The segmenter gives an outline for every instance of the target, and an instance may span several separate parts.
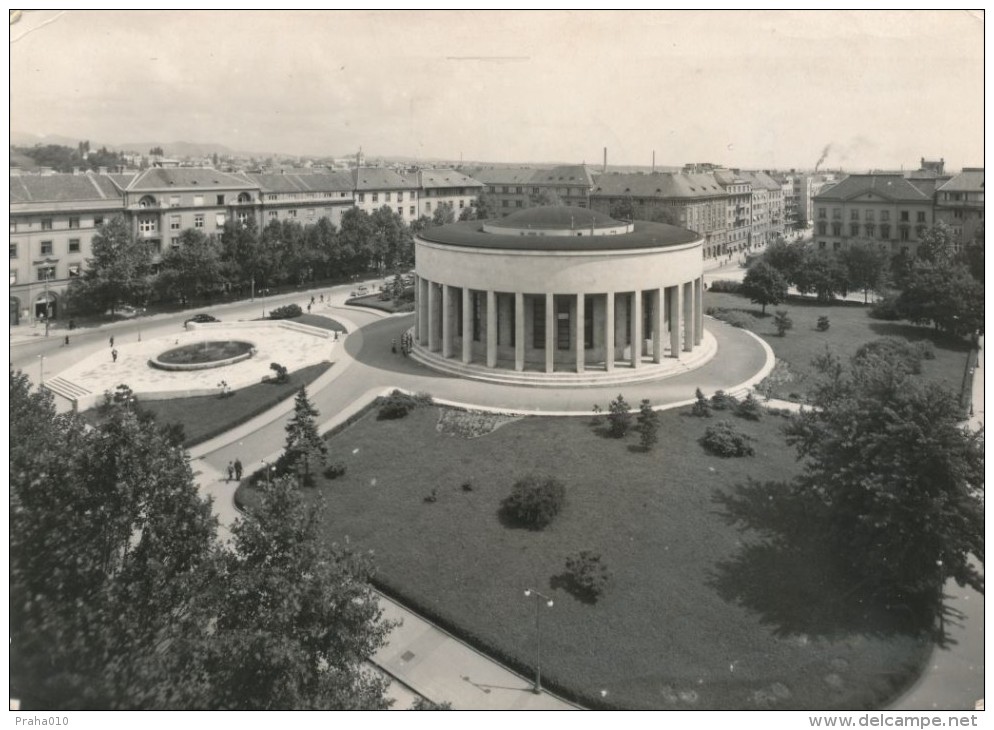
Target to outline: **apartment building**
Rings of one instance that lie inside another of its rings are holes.
[[[936,223],[941,221],[950,227],[954,235],[957,248],[973,240],[984,223],[984,168],[980,167],[963,168],[961,173],[939,185],[935,193],[935,208],[934,215]]]
[[[420,216],[419,191],[417,180],[410,180],[392,169],[372,167],[357,167],[352,173],[355,206],[371,214],[385,205],[396,211],[406,223],[410,224]]]
[[[563,204],[588,208],[588,197],[594,185],[594,175],[586,165],[568,165],[546,169],[524,168],[469,168],[464,171],[484,186],[484,191],[495,198],[502,215],[506,215],[517,210],[530,207],[541,197],[555,197]]]
[[[752,238],[752,184],[750,180],[729,169],[717,169],[714,173],[715,178],[727,193],[726,240],[726,249],[728,253],[740,251],[748,248]]]
[[[11,176],[9,196],[10,254],[9,293],[10,325],[58,318],[62,312],[61,294],[71,279],[79,276],[91,251],[92,237],[102,223],[122,210],[123,196],[119,188],[106,176],[88,173],[79,175]]]
[[[430,169],[413,172],[414,181],[420,192],[418,216],[432,216],[441,205],[447,204],[451,206],[456,220],[460,217],[462,211],[475,205],[477,197],[484,186],[481,182],[453,169]]]
[[[258,223],[260,228],[274,221],[294,220],[304,224],[313,223],[324,216],[337,227],[340,226],[342,214],[355,205],[352,174],[344,170],[312,173],[244,173],[245,177],[259,190]]]
[[[815,196],[812,201],[815,217],[814,241],[820,249],[840,250],[855,242],[874,242],[892,256],[902,252],[912,256],[917,255],[920,236],[933,222],[933,199],[903,175],[899,173],[849,175],[840,181],[827,187]]]

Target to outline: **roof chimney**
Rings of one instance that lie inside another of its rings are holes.
[[[607,147],[603,147],[603,165],[602,172],[605,173],[607,172]]]

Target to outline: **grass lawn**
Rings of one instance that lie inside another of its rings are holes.
[[[185,434],[184,447],[190,447],[203,442],[251,419],[296,393],[302,385],[308,385],[331,367],[331,363],[325,362],[299,369],[290,374],[288,382],[282,384],[260,383],[236,391],[230,397],[206,396],[156,400],[140,400],[141,408],[152,413],[160,424],[178,424],[182,426]],[[88,419],[96,418],[95,409],[90,409],[83,414]]]
[[[484,436],[441,407],[424,407],[402,420],[379,421],[374,410],[330,440],[330,461],[346,461],[347,475],[305,491],[306,500],[324,496],[323,537],[373,551],[381,587],[526,673],[535,658],[535,605],[522,594],[529,587],[553,597],[554,608],[542,607],[542,677],[552,687],[591,706],[601,704],[634,709],[856,709],[879,706],[915,675],[928,654],[925,642],[899,630],[894,620],[854,600],[844,579],[832,575],[822,546],[783,547],[731,526],[721,494],[734,494],[745,479],[788,479],[799,468],[779,433],[783,418],[769,415],[756,424],[728,416],[733,425],[755,437],[755,457],[725,460],[707,455],[696,441],[712,420],[672,411],[661,413],[660,442],[651,453],[638,452],[636,434],[624,440],[607,439],[589,418],[526,418],[508,422]],[[514,481],[529,472],[554,474],[567,485],[565,510],[543,532],[504,526],[497,514]],[[595,603],[583,602],[564,590],[561,576],[567,555],[584,548],[600,553],[612,576],[606,593]],[[238,494],[249,510],[256,497],[249,486]],[[436,489],[436,502],[424,501]]]
[[[342,332],[346,332],[346,328],[336,320],[332,318],[317,314],[309,314],[305,313],[300,316],[291,319],[291,321],[332,331]]]
[[[392,299],[381,300],[379,292],[363,296],[349,299],[344,303],[349,306],[355,306],[372,308],[391,313],[402,312],[414,312],[414,304],[413,300],[401,301],[396,301]]]
[[[808,299],[794,297],[782,305],[767,307],[767,315],[763,317],[761,307],[736,294],[706,292],[704,306],[744,311],[757,317],[755,332],[771,346],[778,360],[786,364],[786,368],[779,365],[773,376],[773,396],[793,400],[802,400],[808,395],[818,374],[811,362],[827,349],[847,360],[865,343],[883,337],[893,337],[910,341],[927,340],[934,344],[935,359],[922,361],[922,376],[940,383],[958,398],[970,347],[966,340],[952,340],[937,333],[931,328],[912,325],[908,323],[877,320],[869,317],[869,307],[853,302],[821,303]],[[783,337],[778,336],[773,321],[773,312],[787,309],[793,321],[793,328]],[[830,328],[823,333],[816,330],[819,316],[829,316]]]

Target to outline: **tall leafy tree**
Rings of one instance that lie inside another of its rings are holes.
[[[788,287],[787,281],[780,272],[765,261],[761,259],[754,262],[750,267],[743,280],[741,292],[753,302],[761,305],[764,315],[767,305],[778,305],[786,300]]]
[[[222,246],[218,240],[208,236],[198,229],[185,229],[179,236],[178,247],[170,249],[163,258],[161,271],[157,279],[156,286],[161,294],[182,296],[188,299],[203,297],[209,297],[225,284],[225,268],[222,261]]]
[[[889,260],[885,250],[869,241],[853,242],[840,256],[847,273],[849,288],[863,291],[865,304],[868,300],[868,292],[873,291],[880,292],[889,283]]]
[[[373,223],[369,214],[360,208],[351,208],[343,213],[340,226],[339,239],[343,260],[347,262],[347,273],[352,274],[363,272],[369,268],[373,258],[372,243],[375,235]]]
[[[454,222],[455,218],[454,209],[451,203],[441,203],[436,208],[432,216],[432,226],[439,226]]]
[[[70,287],[70,294],[75,304],[93,311],[103,311],[109,309],[112,313],[123,304],[142,305],[149,297],[150,252],[145,243],[136,239],[124,217],[119,214],[103,224],[93,237],[91,248],[93,256],[88,260],[81,277],[73,280]]]
[[[496,218],[500,215],[499,206],[499,202],[493,194],[485,192],[481,190],[472,206],[475,214],[475,218],[479,220],[484,220]]]
[[[801,244],[790,244],[780,239],[768,245],[762,256],[763,260],[772,267],[781,273],[790,286],[795,280],[795,274],[802,265],[805,255],[805,247]]]
[[[897,301],[897,308],[903,317],[917,324],[932,324],[936,329],[955,336],[968,335],[984,329],[984,287],[970,273],[966,266],[948,261],[933,264],[922,262],[914,266]]]
[[[918,250],[919,259],[936,264],[947,263],[951,261],[955,254],[955,238],[951,228],[941,221],[934,226],[925,230],[920,236]]]
[[[176,673],[183,663],[186,642],[202,633],[207,624],[193,598],[201,593],[203,570],[215,557],[215,522],[208,502],[198,496],[186,455],[149,420],[141,419],[126,403],[108,409],[102,422],[88,429],[77,416],[56,416],[50,397],[31,393],[23,374],[10,374],[12,446],[10,480],[10,637],[12,689],[27,708],[50,709],[180,708],[191,678]]]
[[[319,413],[312,405],[307,395],[306,387],[302,386],[295,399],[293,416],[286,426],[287,435],[284,452],[281,458],[280,471],[284,473],[289,471],[297,473],[304,484],[310,483],[314,474],[325,462],[327,455],[327,445],[318,433],[316,419]]]
[[[920,600],[940,612],[943,582],[948,577],[983,592],[983,576],[974,559],[982,565],[984,553],[984,432],[962,428],[955,398],[933,382],[922,381],[878,356],[867,356],[847,367],[829,354],[820,363],[829,376],[814,396],[816,408],[804,411],[786,427],[788,443],[795,446],[806,467],[796,484],[797,494],[820,501],[827,509],[826,532],[838,555],[863,588],[905,605]]]
[[[377,269],[382,270],[408,266],[413,260],[413,238],[409,229],[404,222],[402,217],[393,209],[388,206],[384,205],[373,213],[370,217],[373,232],[371,244],[371,251],[373,262]]]
[[[228,279],[233,282],[251,284],[253,278],[257,286],[265,286],[272,272],[273,262],[261,244],[260,235],[254,216],[249,216],[244,224],[232,218],[226,221],[220,237],[221,255]]]
[[[321,509],[305,504],[290,478],[282,478],[262,487],[261,504],[233,527],[233,551],[226,554],[217,585],[222,600],[217,601],[215,632],[201,665],[211,679],[209,707],[258,710],[330,710],[385,709],[385,681],[365,668],[369,658],[383,643],[391,624],[382,620],[377,598],[367,583],[372,569],[366,559],[337,544],[327,545],[317,538]]]
[[[818,251],[810,248],[805,251],[800,263],[792,274],[792,282],[802,294],[814,293],[821,302],[831,301],[835,296],[840,294],[844,296],[848,291],[848,273],[839,258],[833,253]]]

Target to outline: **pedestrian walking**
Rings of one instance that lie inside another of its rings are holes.
[[[236,480],[240,481],[242,477],[243,470],[243,466],[239,459],[234,460],[234,471]]]
[[[69,345],[69,335],[65,335],[64,341],[64,345],[67,346]]]
[[[307,307],[307,312],[310,313],[311,311],[311,304],[308,304]]]
[[[315,298],[312,294],[310,301],[310,303],[312,306],[315,302]]]
[[[114,346],[114,337],[112,336],[110,336],[109,340],[109,344],[112,349]]]
[[[111,353],[112,357],[112,362],[116,363],[118,356],[118,352],[116,349],[112,349]]]
[[[322,293],[319,298],[319,300],[322,304],[324,301],[324,297],[323,293]]]
[[[231,482],[234,477],[234,465],[230,460],[227,466],[227,481]]]
[[[396,348],[397,342],[395,338],[391,340],[391,349],[392,353],[396,354],[397,350]]]

